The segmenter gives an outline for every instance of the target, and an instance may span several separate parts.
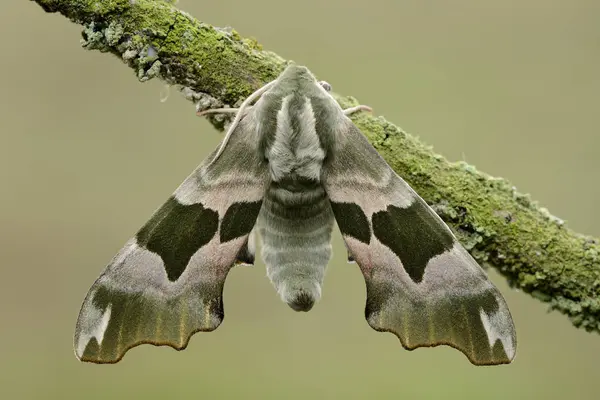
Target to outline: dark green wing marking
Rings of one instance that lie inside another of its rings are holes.
[[[160,256],[164,264],[168,279],[175,282],[186,269],[192,256],[215,236],[219,225],[219,216],[216,211],[206,208],[201,203],[186,205],[180,203],[173,195],[167,201],[141,229],[136,236],[138,245]]]
[[[410,278],[416,283],[421,283],[429,260],[452,250],[455,241],[449,229],[440,229],[439,221],[431,215],[429,207],[423,202],[416,200],[406,207],[398,207],[390,204],[385,210],[374,213],[371,218],[374,235],[380,242],[391,250],[401,261]]]

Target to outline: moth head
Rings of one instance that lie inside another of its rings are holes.
[[[305,67],[294,64],[290,64],[278,78],[274,86],[270,91],[274,94],[289,95],[287,94],[294,93],[309,97],[322,95],[321,86],[312,73]]]
[[[327,82],[317,80],[308,68],[291,63],[277,79],[273,81],[257,103],[255,108],[255,117],[260,123],[261,137],[265,138],[267,143],[271,142],[277,129],[285,125],[282,121],[290,121],[291,127],[308,126],[312,124],[319,138],[320,144],[326,155],[329,154],[335,141],[335,132],[339,130],[340,122],[346,119],[340,106],[330,93],[331,87]],[[303,120],[305,124],[298,122]]]
[[[274,105],[274,107],[265,107],[265,111],[273,108],[278,109],[284,98],[291,96],[300,99],[305,98],[311,101],[313,107],[324,108],[319,114],[330,112],[337,112],[342,110],[329,92],[331,91],[331,85],[324,81],[318,81],[308,68],[294,64],[290,64],[280,75],[268,90],[262,97],[262,102]]]

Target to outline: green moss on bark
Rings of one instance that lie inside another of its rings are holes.
[[[120,57],[134,69],[137,77],[143,82],[156,76],[171,84],[176,84],[197,93],[199,98],[203,92],[214,99],[211,105],[235,104],[248,95],[256,88],[275,78],[285,66],[285,61],[273,53],[262,51],[256,40],[242,38],[236,31],[216,28],[208,24],[200,22],[186,13],[176,9],[171,3],[152,0],[112,0],[108,1],[86,0],[71,1],[53,0],[36,0],[48,12],[59,12],[74,21],[84,26],[82,43],[84,47],[112,53]]]

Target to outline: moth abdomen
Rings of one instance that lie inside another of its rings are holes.
[[[326,266],[331,256],[331,235],[334,217],[329,202],[320,186],[304,191],[293,192],[283,188],[276,184],[272,184],[266,195],[258,220],[259,231],[262,239],[262,257],[267,267],[267,274],[283,301],[296,311],[309,311],[320,298]]]

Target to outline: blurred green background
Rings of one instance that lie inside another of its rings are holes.
[[[490,273],[509,303],[517,327],[519,346],[514,364],[500,367],[473,367],[461,353],[447,347],[404,351],[394,335],[374,332],[364,320],[365,287],[358,267],[346,263],[341,237],[337,235],[322,301],[308,314],[295,313],[281,302],[265,276],[264,264],[232,270],[225,289],[226,319],[216,332],[195,335],[186,351],[144,346],[131,350],[120,364],[105,366],[78,363],[72,352],[73,327],[85,293],[113,255],[220,140],[220,136],[174,89],[165,103],[160,102],[162,82],[138,83],[132,71],[112,56],[79,48],[79,27],[59,15],[46,14],[33,2],[10,0],[0,5],[0,192],[0,399],[103,399],[110,398],[283,399],[600,399],[600,336],[575,329],[563,315],[546,312],[547,306],[509,287],[499,275]],[[342,94],[350,94],[429,144],[451,160],[466,160],[486,172],[507,178],[582,233],[600,236],[599,193],[600,4],[597,0],[427,1],[374,0],[366,1],[314,0],[291,2],[268,0],[205,2],[182,0],[177,5],[199,19],[218,26],[231,25],[244,36],[255,36],[264,47],[307,66]]]

